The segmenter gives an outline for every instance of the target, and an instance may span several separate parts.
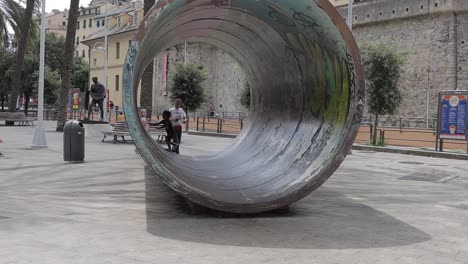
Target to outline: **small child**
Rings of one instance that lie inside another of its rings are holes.
[[[166,110],[162,113],[163,120],[156,124],[161,126],[158,127],[161,128],[165,128],[167,134],[166,136],[166,140],[165,140],[168,147],[167,151],[174,152],[178,154],[179,154],[179,146],[178,137],[175,137],[175,130],[170,120],[171,114],[171,112]],[[170,141],[172,140],[176,141],[173,143]],[[173,145],[173,147],[170,146]]]
[[[140,112],[140,120],[142,124],[144,129],[146,130],[144,131],[148,131],[149,129],[149,124],[147,118],[146,119],[147,113],[145,109],[142,109]]]
[[[124,112],[119,112],[119,115],[117,117],[117,122],[124,122],[125,121],[125,117],[123,113]]]

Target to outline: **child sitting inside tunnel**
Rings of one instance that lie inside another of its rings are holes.
[[[166,136],[166,140],[165,140],[168,147],[167,151],[174,152],[178,154],[179,154],[179,145],[178,138],[175,134],[175,130],[170,120],[171,114],[171,112],[166,110],[162,114],[163,120],[155,125],[160,126],[157,128],[165,128],[167,134]],[[171,142],[172,139],[175,142]]]

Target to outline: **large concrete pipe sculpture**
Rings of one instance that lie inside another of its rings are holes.
[[[183,196],[200,205],[223,211],[245,213],[261,212],[283,207],[299,200],[317,188],[327,180],[345,158],[355,138],[362,114],[364,95],[364,78],[358,48],[349,29],[335,8],[326,0],[160,0],[150,11],[138,29],[128,53],[124,68],[123,85],[124,108],[128,124],[135,143],[145,161],[161,178],[164,183]],[[251,105],[246,126],[232,145],[220,153],[207,156],[196,156],[172,155],[152,140],[143,130],[137,111],[137,88],[144,70],[157,54],[173,46],[186,42],[205,42],[216,46],[230,53],[245,70],[246,77],[251,87]]]

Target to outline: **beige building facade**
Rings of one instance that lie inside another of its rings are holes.
[[[46,32],[49,33],[55,33],[61,36],[66,37],[67,26],[68,22],[68,11],[66,10],[62,11],[55,9],[51,12],[46,14],[45,19]],[[36,15],[33,19],[37,21],[39,25],[41,21],[41,18],[37,16]]]
[[[143,17],[143,6],[141,2],[134,2],[129,4],[125,3],[119,6],[114,6],[110,8],[107,15],[108,31],[108,65],[107,84],[109,99],[118,109],[122,109],[122,83],[123,67],[128,50],[135,31]],[[91,34],[85,41],[81,42],[89,51],[89,62],[90,72],[89,76],[90,84],[93,77],[97,77],[102,84],[106,84],[105,77],[105,27],[100,27],[100,29]],[[105,20],[106,13],[103,13],[95,17],[96,20]]]
[[[85,41],[90,35],[91,35],[105,27],[105,22],[104,18],[97,17],[108,8],[110,9],[114,6],[110,3],[100,2],[93,2],[87,7],[81,7],[79,10],[79,14],[77,23],[76,40],[76,55],[86,59],[89,57],[89,47],[81,42]]]

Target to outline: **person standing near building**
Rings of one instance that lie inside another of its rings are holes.
[[[209,115],[210,117],[214,117],[214,113],[215,109],[213,104],[212,101],[209,105]]]
[[[178,138],[178,142],[180,145],[182,133],[182,124],[185,124],[186,120],[186,114],[182,108],[181,109],[182,103],[181,99],[176,99],[175,102],[174,107],[170,109],[171,115],[170,120],[171,120],[176,133],[176,135]]]
[[[104,118],[103,113],[104,115],[103,103],[106,96],[105,86],[98,82],[98,78],[93,76],[92,81],[93,79],[93,85],[91,86],[90,95],[92,99],[91,103],[88,107],[88,120],[90,119],[90,115],[92,110],[92,107],[98,104],[101,112],[100,116],[100,120],[101,122]]]

